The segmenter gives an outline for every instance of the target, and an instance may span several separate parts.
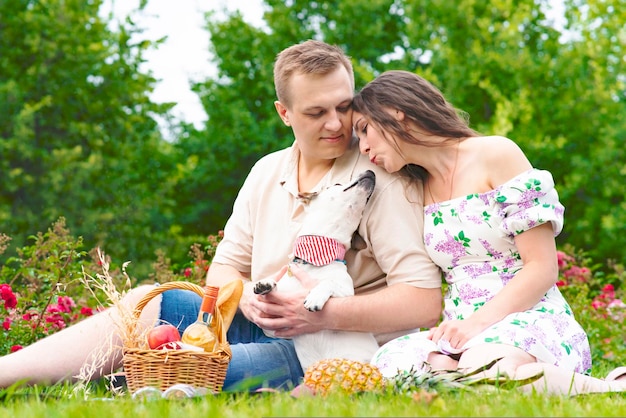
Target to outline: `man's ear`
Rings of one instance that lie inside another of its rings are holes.
[[[280,101],[276,101],[274,102],[275,108],[279,116],[283,121],[286,126],[290,126],[289,118],[287,114],[287,109]]]
[[[395,110],[394,116],[397,122],[398,121],[403,121],[405,117],[405,113],[403,111],[399,110]]]

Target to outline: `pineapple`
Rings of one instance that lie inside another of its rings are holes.
[[[362,362],[339,358],[333,358],[320,360],[309,367],[306,371],[304,377],[304,385],[315,393],[323,396],[335,391],[350,394],[368,391],[380,391],[383,387],[383,377],[376,366]]]

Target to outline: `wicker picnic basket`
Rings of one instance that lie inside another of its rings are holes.
[[[223,319],[219,308],[215,308],[214,323],[218,340],[218,347],[215,352],[210,353],[185,349],[179,350],[155,350],[147,348],[139,348],[123,347],[123,366],[128,388],[132,394],[142,387],[155,387],[163,391],[175,384],[187,384],[200,388],[206,388],[215,393],[220,392],[224,382],[228,365],[232,355],[229,344],[226,339],[226,329],[223,325]],[[136,305],[134,314],[137,319],[142,310],[151,299],[165,291],[175,289],[191,290],[201,296],[204,294],[203,288],[192,283],[181,281],[176,281],[159,285],[144,296]]]

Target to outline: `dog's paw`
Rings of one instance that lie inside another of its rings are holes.
[[[313,289],[306,298],[304,302],[304,306],[308,311],[314,312],[322,310],[325,304],[330,297],[330,295],[325,292],[320,291],[316,291],[316,289]]]
[[[255,294],[258,294],[263,295],[268,293],[272,291],[276,286],[276,282],[273,280],[268,279],[266,280],[261,280],[255,283],[253,290]]]

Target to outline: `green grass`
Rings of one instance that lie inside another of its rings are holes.
[[[82,394],[72,394],[72,385],[46,387],[0,391],[0,417],[49,417],[131,417],[135,418],[148,417],[203,417],[318,417],[342,416],[347,417],[402,417],[425,416],[456,417],[494,417],[517,416],[540,417],[579,417],[626,416],[626,393],[598,394],[575,397],[550,396],[534,394],[524,394],[516,390],[497,389],[475,393],[464,391],[440,394],[429,402],[412,399],[411,395],[389,394],[332,395],[325,398],[315,397],[293,398],[287,393],[239,394],[227,394],[180,400],[135,400],[126,394],[113,398],[110,392],[97,388],[85,398]]]

